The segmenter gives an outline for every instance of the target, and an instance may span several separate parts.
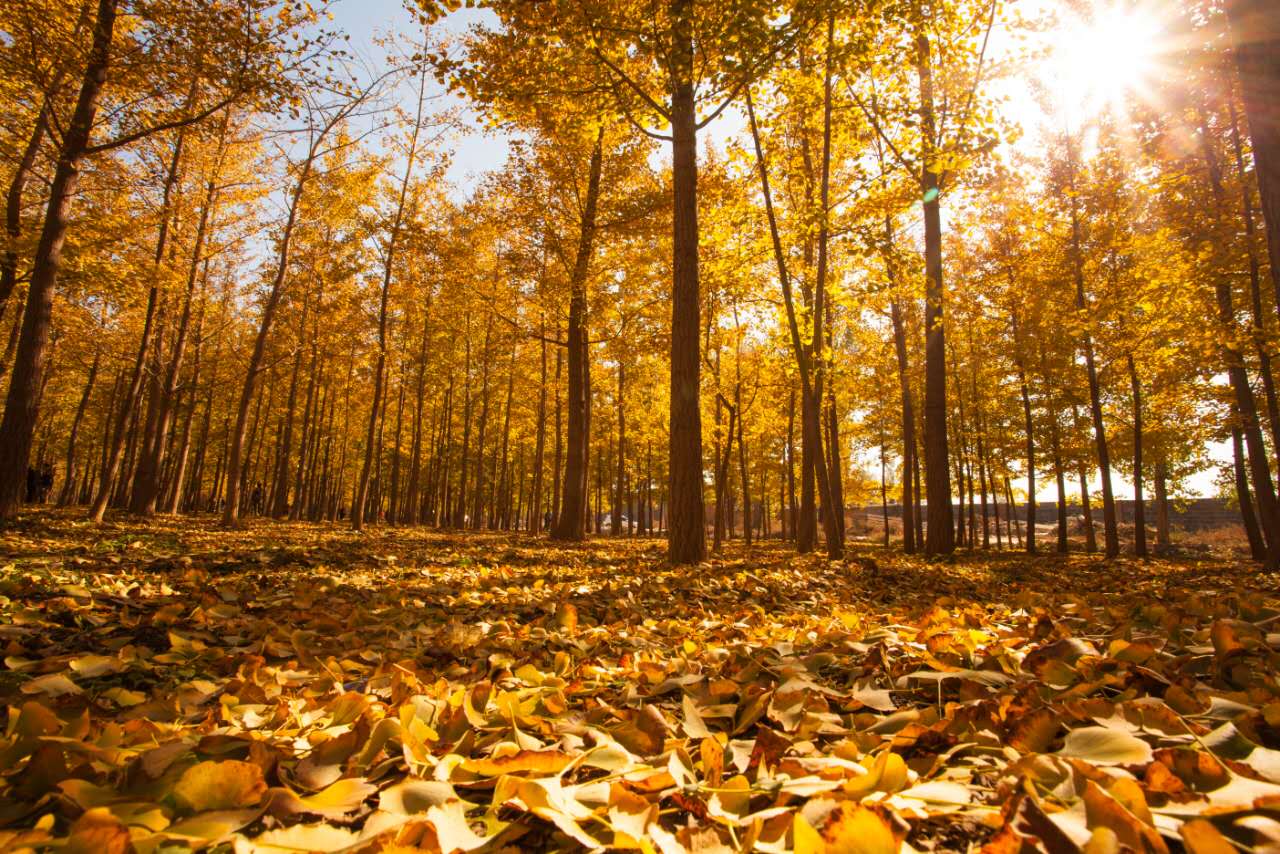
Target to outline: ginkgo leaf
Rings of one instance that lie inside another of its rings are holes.
[[[382,791],[379,796],[379,809],[401,815],[412,815],[425,812],[432,807],[441,805],[457,797],[451,784],[445,782],[422,780],[405,780]]]
[[[72,824],[68,838],[60,850],[69,854],[130,854],[133,850],[130,833],[126,827],[105,808],[95,808],[85,812]]]
[[[362,779],[349,778],[339,780],[317,793],[305,796],[299,796],[289,790],[271,790],[280,796],[273,798],[272,810],[285,810],[290,813],[308,813],[336,820],[360,808],[364,801],[378,791],[377,787]]]
[[[816,829],[808,828],[808,821],[798,813],[792,829],[795,839],[795,851],[824,852],[852,854],[899,854],[904,833],[885,819],[879,812],[842,800],[826,814]]]
[[[1057,752],[1062,755],[1106,765],[1127,764],[1144,764],[1151,761],[1153,754],[1151,746],[1146,742],[1125,732],[1107,727],[1086,727],[1070,731],[1067,735],[1063,747]]]
[[[237,841],[237,854],[297,854],[301,852],[335,852],[351,847],[359,840],[359,835],[352,831],[326,824],[301,824],[267,831],[246,842]]]
[[[253,763],[234,760],[201,762],[187,769],[174,785],[173,794],[178,803],[191,812],[235,809],[255,805],[261,801],[267,789],[261,768]]]
[[[65,675],[56,673],[38,677],[22,684],[21,691],[25,694],[43,694],[54,698],[69,694],[81,693],[82,689]]]
[[[117,657],[98,655],[85,655],[71,660],[69,666],[79,675],[86,678],[94,678],[105,674],[118,672],[126,667]]]
[[[573,760],[572,756],[556,750],[522,750],[511,755],[490,759],[466,759],[458,766],[463,770],[483,776],[495,776],[525,772],[536,772],[542,774],[555,774],[567,767]]]

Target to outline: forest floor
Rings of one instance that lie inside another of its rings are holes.
[[[937,564],[866,546],[844,563],[796,556],[783,545],[729,546],[724,556],[692,569],[668,566],[659,540],[597,540],[570,548],[527,537],[378,528],[359,536],[346,527],[260,521],[233,533],[188,518],[89,526],[78,514],[33,513],[0,535],[0,699],[9,707],[0,749],[0,849],[129,852],[213,847],[236,852],[632,848],[648,851],[1072,851],[1229,851],[1280,843],[1280,577],[1223,557],[1109,562],[1083,555],[964,554]]]

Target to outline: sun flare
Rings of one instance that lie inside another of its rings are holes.
[[[1077,117],[1087,117],[1119,106],[1128,95],[1146,96],[1159,70],[1162,45],[1166,37],[1160,18],[1147,9],[1115,5],[1104,5],[1097,7],[1089,17],[1073,16],[1064,20],[1050,35],[1048,58],[1044,65],[1042,82],[1053,95],[1059,108]]]

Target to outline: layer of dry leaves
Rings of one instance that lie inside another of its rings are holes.
[[[688,570],[663,564],[661,543],[601,541],[573,549],[528,539],[381,530],[361,537],[339,528],[267,522],[234,534],[177,521],[92,528],[67,515],[36,516],[0,537],[1,692],[8,708],[0,752],[0,848],[91,852],[164,851],[211,848],[241,852],[639,849],[645,851],[890,852],[911,850],[1221,852],[1280,845],[1280,641],[1275,576],[1224,563],[964,556],[940,565],[869,549],[842,565],[794,556],[775,543]]]

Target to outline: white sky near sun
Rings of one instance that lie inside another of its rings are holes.
[[[1106,109],[1121,109],[1127,95],[1143,96],[1159,71],[1161,47],[1167,39],[1156,0],[1094,0],[1092,14],[1083,18],[1058,0],[1004,0],[1007,10],[1015,11],[1024,19],[1041,19],[1049,12],[1057,21],[1045,31],[1018,36],[999,26],[993,34],[989,48],[993,60],[1002,61],[1018,53],[1048,51],[1046,58],[1029,63],[1029,70],[995,83],[995,92],[1002,97],[1004,115],[1021,126],[1024,134],[1016,146],[1027,152],[1040,147],[1047,128],[1075,127]],[[335,0],[333,26],[350,35],[350,46],[376,63],[383,52],[374,41],[391,33],[405,43],[420,38],[418,25],[404,7],[404,0]],[[463,123],[476,131],[458,135],[450,141],[453,161],[448,176],[460,193],[465,193],[483,174],[501,167],[509,151],[503,135],[483,132],[479,116],[464,108]],[[727,114],[703,136],[704,145],[742,131],[742,122]],[[1217,465],[1191,478],[1185,486],[1194,494],[1213,494]],[[443,27],[459,31],[485,13],[462,9],[447,18]],[[1218,463],[1230,461],[1229,447],[1224,443],[1209,447],[1210,456]],[[1043,476],[1037,492],[1041,498],[1053,498],[1053,479]],[[1131,495],[1132,486],[1116,475],[1115,489],[1118,496]],[[873,454],[864,458],[868,473],[878,470],[878,460]],[[1025,491],[1025,481],[1015,481],[1015,488]],[[1025,75],[1033,72],[1039,80],[1035,84]],[[1036,89],[1049,94],[1047,106],[1045,96],[1033,94]],[[1097,491],[1096,474],[1091,485]]]

